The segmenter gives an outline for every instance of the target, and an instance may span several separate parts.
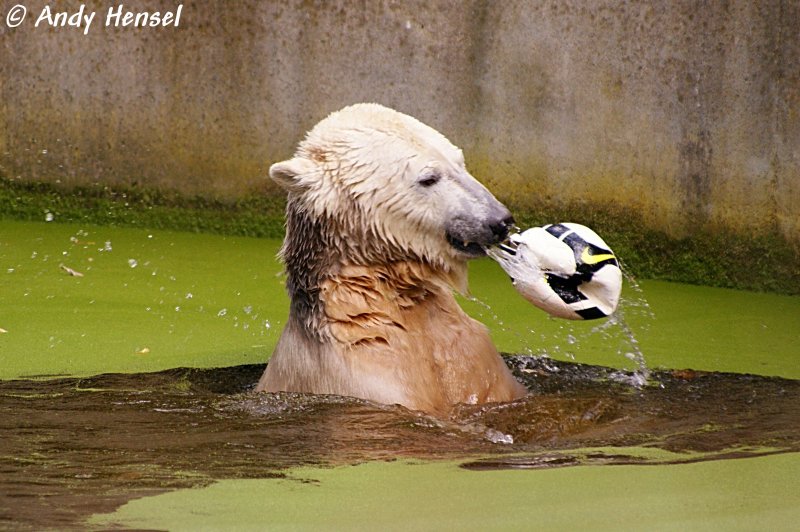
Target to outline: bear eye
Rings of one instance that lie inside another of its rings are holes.
[[[436,184],[442,177],[437,173],[430,173],[432,174],[427,174],[423,177],[418,180],[418,183],[422,186],[427,188],[432,186]]]

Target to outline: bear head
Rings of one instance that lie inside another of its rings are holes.
[[[293,158],[270,166],[269,176],[288,191],[286,239],[282,255],[296,255],[309,269],[324,256],[327,263],[368,265],[407,260],[420,261],[462,277],[467,259],[484,255],[486,247],[504,240],[513,221],[508,210],[466,170],[462,152],[437,131],[409,116],[376,104],[356,104],[333,113],[315,126],[300,144]]]

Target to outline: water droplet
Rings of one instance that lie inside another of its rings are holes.
[[[180,312],[180,306],[176,306],[175,309],[176,312]]]
[[[227,310],[226,308],[222,308],[217,314],[218,317],[223,317],[227,314]]]
[[[110,241],[106,241],[104,244],[104,248],[103,248],[99,251],[112,251],[112,246]]]
[[[54,220],[54,216],[53,213],[49,212],[48,211],[45,215],[45,220],[46,222],[50,222]]]
[[[31,257],[31,259],[35,259],[37,257],[38,253],[35,251],[33,251]]]
[[[487,439],[493,443],[513,444],[514,440],[512,435],[503,433],[494,429],[488,428],[485,433]]]
[[[129,259],[128,260],[128,265],[132,268],[136,268],[138,265],[138,263],[136,259],[131,259],[133,258]]]
[[[269,320],[266,320],[264,324],[264,326],[266,329],[270,329],[271,328],[271,324]]]
[[[193,298],[193,294],[190,292],[186,294],[185,299],[191,299]]]
[[[245,314],[249,315],[252,313],[253,307],[249,305],[243,308],[243,310],[245,313]]]
[[[574,344],[577,342],[577,338],[571,334],[567,335],[566,339],[569,344]]]

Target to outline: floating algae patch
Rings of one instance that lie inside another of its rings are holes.
[[[180,488],[203,488],[221,480],[296,477],[296,467],[328,467],[373,461],[412,460],[455,460],[472,470],[550,469],[568,466],[651,464],[658,465],[750,457],[800,451],[800,381],[744,375],[674,371],[653,372],[649,386],[637,388],[619,382],[617,369],[560,362],[541,357],[509,357],[509,366],[532,392],[526,399],[502,405],[463,406],[449,420],[439,420],[397,407],[384,406],[349,398],[295,394],[257,394],[250,391],[263,368],[258,364],[219,369],[178,369],[148,374],[112,374],[80,379],[22,380],[0,382],[0,508],[0,521],[38,529],[74,526],[89,514],[109,512],[127,500]]]
[[[0,378],[45,375],[89,375],[107,372],[148,371],[184,366],[208,367],[266,361],[289,311],[279,264],[275,256],[280,242],[272,240],[61,224],[29,223],[0,221],[0,328],[7,332],[0,333]]]
[[[133,501],[113,513],[94,516],[88,523],[101,529],[118,528],[173,530],[429,530],[612,530],[792,530],[800,517],[800,474],[797,455],[781,455],[735,461],[720,461],[651,468],[623,466],[614,468],[579,467],[533,472],[508,470],[485,472],[465,471],[452,462],[418,464],[405,462],[363,464],[356,467],[302,468],[289,472],[286,478],[271,480],[226,480],[201,489],[183,490]]]
[[[152,371],[182,366],[209,367],[264,362],[271,353],[289,312],[281,266],[275,257],[280,244],[277,240],[64,224],[0,221],[0,331],[0,369],[0,378]],[[646,299],[626,285],[620,309],[650,367],[680,367],[800,378],[796,347],[800,342],[800,297],[752,293],[645,280]],[[550,318],[519,296],[497,264],[488,260],[471,261],[470,288],[477,300],[461,300],[467,311],[488,326],[497,345],[502,351],[549,356],[557,359],[636,369],[628,358],[632,345],[623,328],[596,322],[572,322]]]

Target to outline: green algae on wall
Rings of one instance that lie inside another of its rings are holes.
[[[24,183],[0,179],[0,219],[43,221],[48,215],[58,223],[79,223],[108,226],[174,230],[254,237],[279,238],[283,236],[285,202],[283,198],[261,193],[234,200],[222,200],[199,196],[188,197],[177,192],[143,187],[112,187],[106,186],[66,187],[44,183]]]
[[[628,273],[638,277],[789,294],[800,294],[800,248],[793,246],[776,232],[737,233],[725,228],[700,230],[687,237],[676,237],[652,228],[639,214],[614,205],[581,202],[555,205],[547,200],[521,201],[505,187],[497,193],[512,208],[520,228],[566,221],[579,222],[591,227],[603,236],[625,263]],[[177,193],[139,187],[116,188],[96,186],[67,189],[43,183],[29,184],[0,179],[0,218],[34,221],[43,221],[48,214],[57,222],[64,222],[188,231],[254,237],[280,238],[283,234],[285,199],[268,194],[254,194],[238,200],[215,200],[202,197],[187,197]]]

